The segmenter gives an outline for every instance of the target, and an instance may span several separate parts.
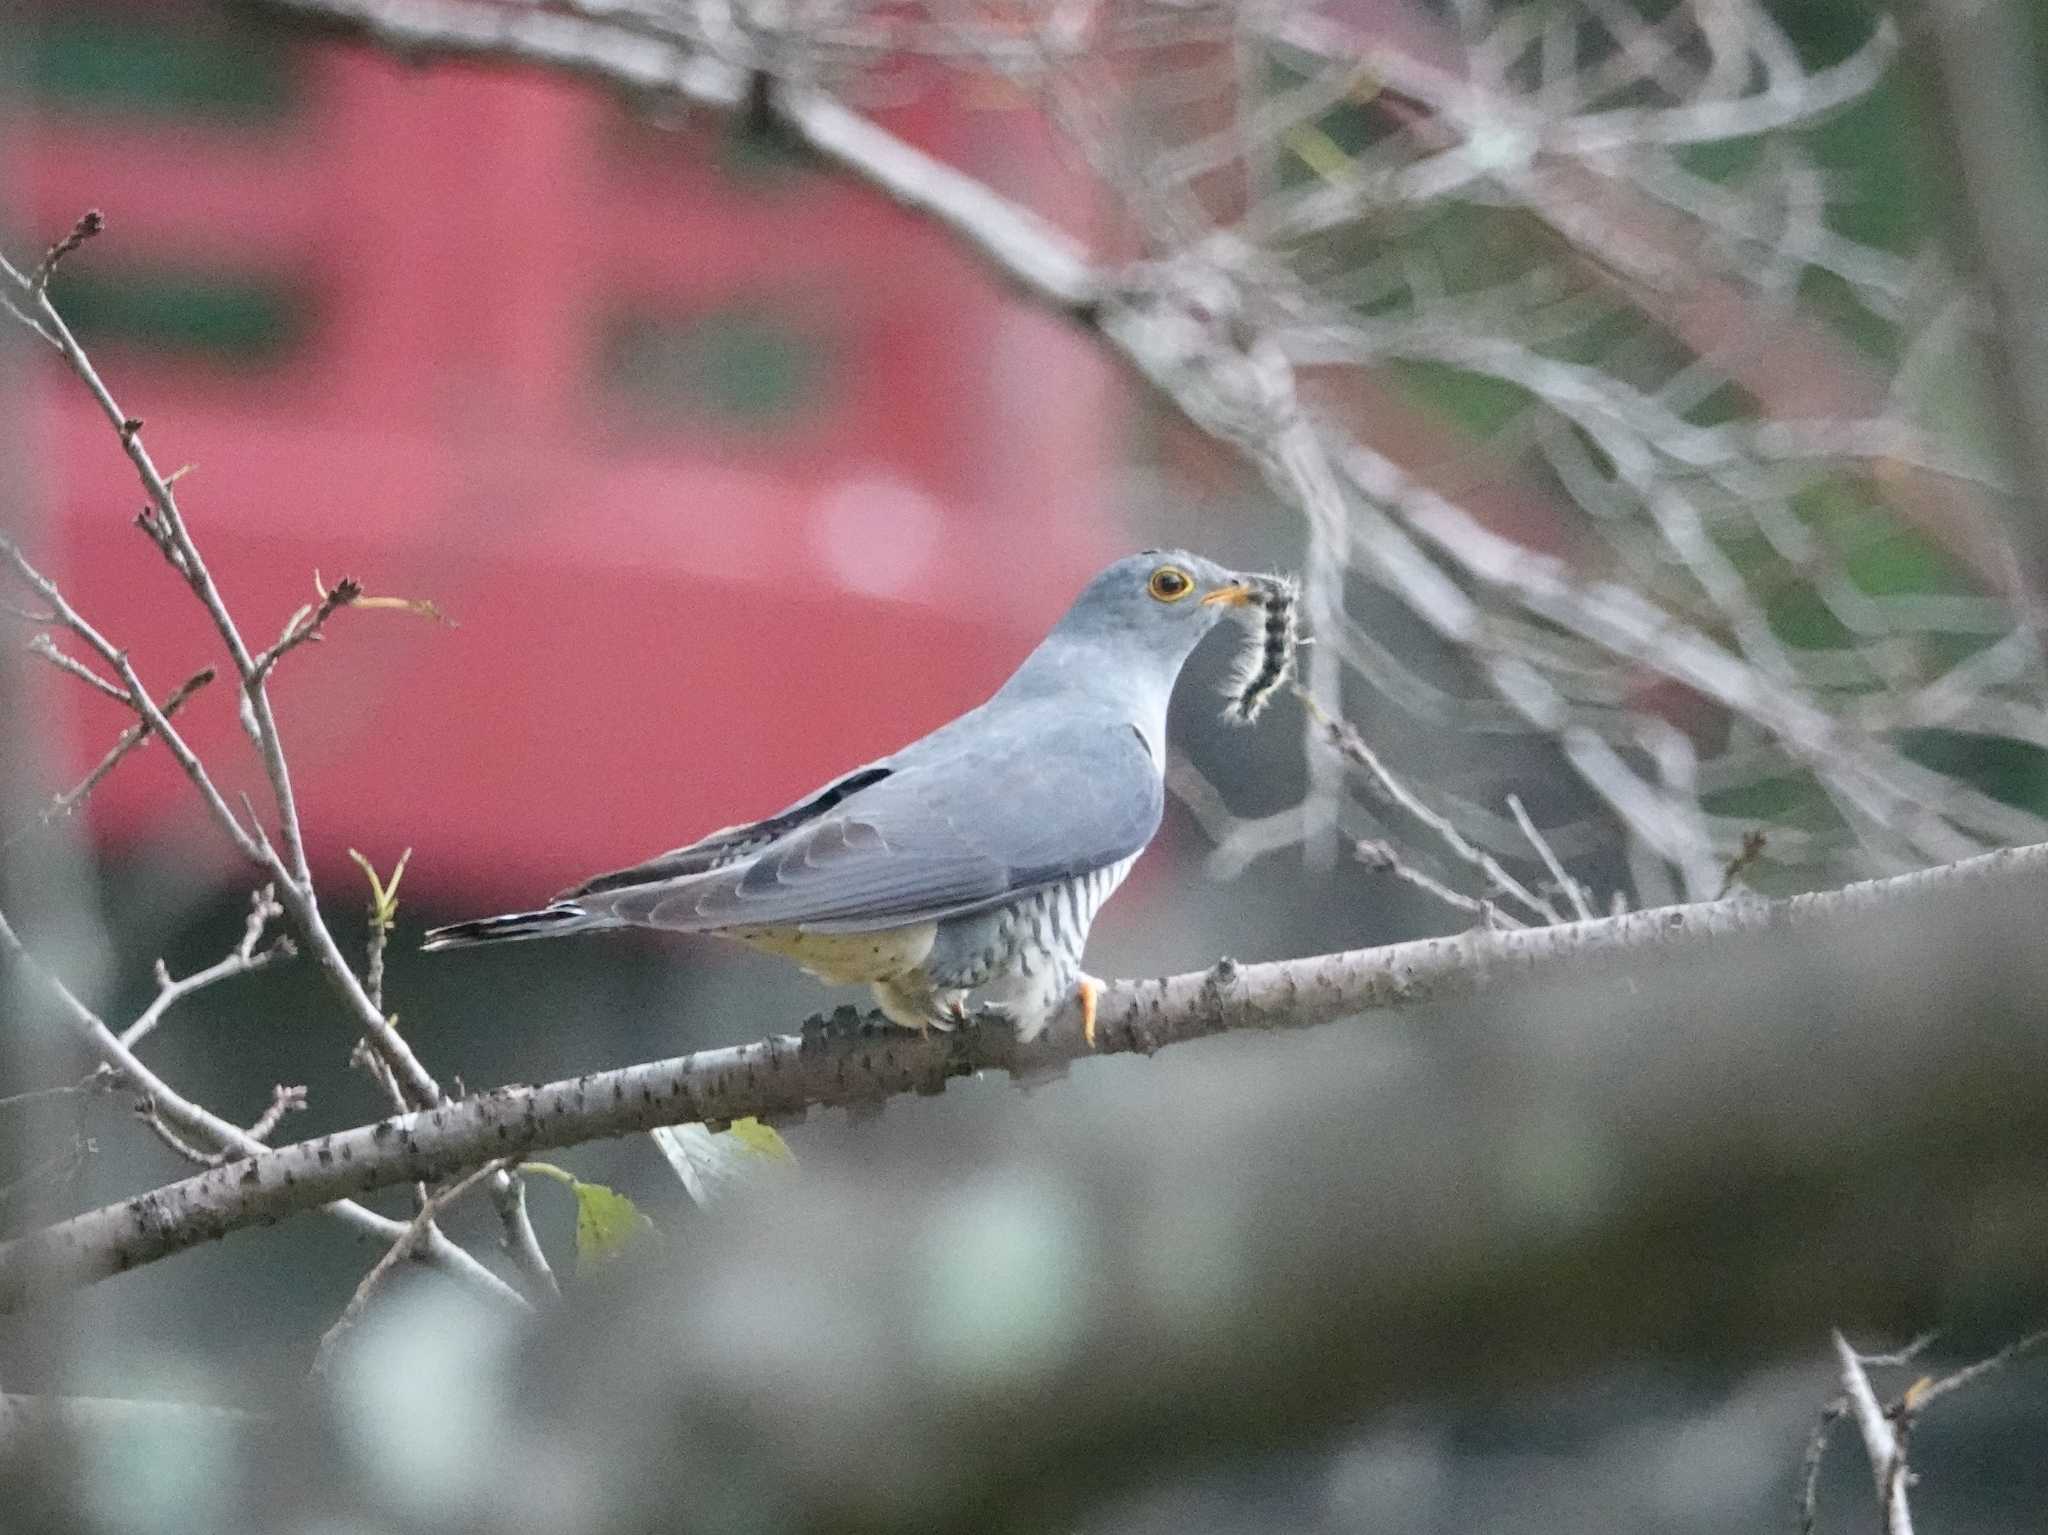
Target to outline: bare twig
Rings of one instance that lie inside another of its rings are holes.
[[[194,1146],[166,1122],[153,1098],[145,1094],[135,1105],[136,1116],[174,1153],[202,1167],[219,1167],[248,1154],[239,1143],[209,1152]],[[302,1085],[288,1086],[274,1085],[271,1104],[244,1133],[247,1143],[265,1143],[287,1114],[305,1110],[308,1090]]]
[[[1831,1335],[1841,1370],[1848,1413],[1856,1423],[1868,1457],[1887,1535],[1912,1535],[1913,1528],[1907,1494],[1910,1479],[1903,1440],[1873,1390],[1862,1360],[1837,1330]]]
[[[1307,689],[1297,684],[1292,689],[1318,726],[1325,741],[1344,758],[1365,771],[1378,791],[1436,835],[1455,856],[1479,870],[1488,879],[1488,894],[1500,894],[1518,903],[1541,923],[1556,923],[1562,919],[1556,908],[1509,873],[1496,857],[1473,845],[1454,825],[1415,795],[1390,771],[1352,725],[1327,713]]]
[[[29,651],[58,669],[82,681],[103,695],[126,707],[132,707],[132,700],[126,690],[108,681],[87,666],[61,651],[47,634],[38,634],[30,640],[27,647]]]
[[[271,1104],[246,1132],[253,1141],[267,1142],[287,1113],[302,1111],[306,1106],[307,1089],[302,1085],[291,1086],[275,1085]]]
[[[354,605],[363,596],[360,584],[351,578],[344,577],[331,588],[321,591],[317,602],[301,608],[291,617],[277,641],[254,659],[251,682],[261,682],[284,656],[300,646],[318,641],[328,620],[342,608]]]
[[[1870,1367],[1898,1367],[1914,1362],[1934,1340],[1934,1334],[1924,1334],[1897,1351],[1867,1354],[1850,1351],[1837,1330],[1833,1339],[1849,1390],[1826,1406],[1803,1457],[1799,1506],[1800,1535],[1810,1535],[1817,1517],[1816,1488],[1829,1430],[1840,1417],[1854,1409],[1872,1465],[1887,1531],[1911,1530],[1905,1493],[1918,1480],[1907,1465],[1909,1439],[1927,1407],[1949,1394],[1965,1388],[2048,1343],[2048,1327],[2021,1336],[1993,1354],[1940,1377],[1920,1376],[1891,1404],[1879,1406],[1867,1373]],[[1868,1424],[1872,1409],[1889,1437],[1873,1436]],[[1859,1399],[1854,1380],[1860,1379],[1864,1389]]]
[[[1586,891],[1581,883],[1568,874],[1549,840],[1538,831],[1518,796],[1511,793],[1507,797],[1507,803],[1516,822],[1525,837],[1541,858],[1555,885],[1569,900],[1579,921],[1593,920],[1594,913],[1588,901]]]
[[[227,804],[205,768],[144,687],[125,653],[117,648],[75,610],[54,583],[31,565],[16,544],[0,535],[0,553],[13,567],[19,577],[51,606],[63,625],[112,667],[121,680],[125,700],[164,742],[201,796],[216,822],[245,855],[260,863],[265,859],[254,832],[244,826]]]
[[[1767,834],[1758,828],[1745,833],[1739,851],[1726,865],[1716,899],[1726,899],[1738,883],[1763,855],[1768,844]]]
[[[1917,1415],[1936,1401],[1971,1384],[2048,1344],[2048,1327],[2024,1335],[1991,1355],[1939,1378],[1917,1382],[1903,1396],[1895,1411],[1902,1415]]]
[[[125,730],[97,765],[73,788],[56,796],[41,812],[36,824],[45,827],[74,813],[104,778],[131,752],[146,744],[153,729],[146,718]],[[163,701],[162,716],[171,720],[193,695],[212,681],[215,673],[208,667],[189,678]],[[0,843],[0,850],[13,845],[32,828],[24,826]]]
[[[427,1199],[406,1229],[362,1279],[336,1321],[322,1335],[308,1373],[315,1376],[325,1374],[342,1339],[358,1321],[374,1293],[396,1264],[412,1257],[426,1239],[440,1213],[452,1205],[481,1180],[504,1171],[510,1159],[500,1158],[484,1165]]]
[[[1526,924],[1501,911],[1491,902],[1465,894],[1409,862],[1391,842],[1383,839],[1360,839],[1353,847],[1353,856],[1367,868],[1389,873],[1458,911],[1472,915],[1489,927],[1522,927]]]
[[[1818,1483],[1829,1439],[1835,1425],[1849,1408],[1847,1396],[1837,1396],[1823,1407],[1802,1456],[1796,1505],[1798,1535],[1812,1535],[1817,1518]]]
[[[143,720],[164,740],[220,825],[244,855],[271,873],[277,896],[306,944],[414,1103],[432,1103],[440,1098],[439,1086],[363,989],[325,923],[303,864],[303,848],[294,856],[273,847],[253,812],[246,826],[228,806],[208,772],[145,689],[125,653],[117,649],[71,606],[55,583],[37,571],[11,542],[0,536],[0,555],[9,559],[22,579],[58,613],[64,625],[113,667]],[[253,714],[265,756],[276,755],[281,768],[283,747],[261,712]],[[291,824],[286,847],[299,847],[295,807],[279,799],[280,825]],[[244,684],[245,699],[264,696],[260,678],[253,687]]]
[[[45,292],[31,298],[29,308],[113,426],[150,502],[139,523],[201,602],[229,655],[241,686],[251,732],[275,801],[280,847],[274,846],[255,817],[245,827],[224,801],[205,770],[146,693],[125,656],[98,634],[13,546],[0,539],[0,550],[72,632],[115,668],[139,713],[164,740],[200,792],[213,816],[242,853],[270,873],[299,937],[413,1101],[425,1105],[441,1098],[439,1085],[368,997],[324,921],[314,891],[290,772],[261,669],[228,609],[183,518],[169,479],[159,472],[141,438],[141,422],[124,414]],[[27,293],[29,281],[1,256],[0,275]]]
[[[501,1224],[500,1246],[524,1281],[527,1298],[536,1304],[560,1298],[560,1286],[542,1249],[527,1209],[524,1180],[501,1169],[491,1177],[491,1193]]]
[[[158,994],[147,1007],[119,1036],[122,1047],[133,1050],[156,1028],[171,1007],[189,995],[234,976],[251,973],[297,952],[289,937],[279,937],[267,947],[258,949],[269,921],[282,914],[282,908],[275,900],[274,886],[266,886],[253,893],[243,935],[234,950],[214,964],[181,979],[173,979],[160,959],[157,963]]]
[[[502,1226],[500,1242],[523,1282],[530,1301],[559,1298],[560,1290],[531,1224],[521,1182],[500,1169],[490,1177],[490,1192]],[[406,848],[387,879],[380,877],[371,861],[352,848],[349,854],[364,874],[370,888],[364,986],[374,1005],[383,1010],[384,953],[398,913],[398,891],[413,850]],[[403,1112],[409,1105],[386,1060],[365,1040],[358,1041],[350,1062],[371,1072],[395,1110]],[[424,1212],[429,1198],[424,1184],[415,1184],[416,1207]],[[391,1015],[390,1024],[396,1030],[397,1015]]]
[[[50,246],[31,272],[28,282],[28,296],[31,303],[40,300],[52,276],[63,259],[103,230],[105,221],[99,210],[93,209],[82,215],[69,233]]]
[[[0,1111],[89,1094],[102,1095],[112,1090],[115,1078],[110,1069],[101,1066],[74,1083],[15,1093],[0,1098]]]

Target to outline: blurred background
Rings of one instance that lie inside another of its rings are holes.
[[[1062,229],[1213,345],[1284,365],[1325,438],[1347,541],[1249,427],[1143,349],[1119,350],[773,123],[583,71],[448,56],[447,40],[363,36],[375,6],[23,0],[0,27],[0,243],[23,265],[95,206],[108,231],[62,265],[49,292],[169,470],[231,607],[259,639],[342,575],[436,611],[352,610],[279,670],[277,705],[326,912],[352,951],[365,937],[359,852],[383,870],[411,849],[385,993],[423,1057],[471,1086],[541,1080],[758,1037],[845,998],[723,946],[617,938],[420,957],[422,927],[507,908],[781,805],[985,698],[1103,561],[1139,546],[1182,545],[1238,567],[1307,573],[1313,689],[1448,826],[1541,890],[1549,875],[1507,804],[1514,794],[1598,907],[1816,887],[2045,837],[2048,741],[2039,651],[2020,620],[2040,510],[2023,342],[2048,296],[2005,283],[1970,134],[1935,6],[1663,0],[788,7],[419,5],[425,28],[463,11],[562,14],[813,85]],[[1102,1516],[1115,1529],[1737,1528],[1787,1519],[1805,1433],[1834,1386],[1817,1338],[1811,1361],[1634,1358],[1558,1397],[1419,1405],[1346,1444],[1219,1471]],[[1363,946],[1467,927],[1513,902],[1284,699],[1250,732],[1218,718],[1229,645],[1212,641],[1180,689],[1168,825],[1095,932],[1090,969],[1114,977]],[[163,751],[127,760],[76,818],[0,849],[0,897],[31,944],[112,1020],[235,945],[252,882]],[[233,1382],[289,1383],[367,1263],[339,1229],[305,1219],[88,1291],[54,1324],[0,1328],[5,1388],[219,1399]],[[17,325],[0,337],[0,517],[162,691],[216,658],[217,637],[133,521],[137,483],[92,398]],[[377,1113],[319,977],[301,963],[196,995],[153,1040],[150,1061],[190,1096],[246,1122],[280,1081],[311,1088],[294,1139]],[[180,1175],[115,1094],[1,1110],[10,1232]],[[2048,1387],[2039,1368],[1987,1392],[1920,1452],[1956,1467],[1932,1529],[2031,1528],[2048,1490]],[[3,693],[10,816],[75,782],[126,723],[118,705],[16,655]],[[2019,95],[1984,93],[2011,177],[2041,193],[2042,15],[2010,5]],[[638,1138],[563,1156],[682,1231],[694,1214],[659,1157]],[[190,705],[188,737],[232,791],[262,785],[225,684]],[[0,1098],[89,1069],[18,1016]],[[1065,1114],[1104,1114],[1166,1062],[1098,1062]],[[891,1113],[956,1127],[1014,1094],[979,1081]],[[788,1132],[799,1161],[861,1156],[865,1130],[831,1116]],[[1824,1528],[1851,1528],[1868,1476],[1850,1452],[1829,1463]],[[2024,1330],[1997,1298],[1950,1321],[1959,1355]],[[534,1193],[544,1239],[567,1242],[573,1209]],[[131,1499],[107,1527],[185,1527]]]

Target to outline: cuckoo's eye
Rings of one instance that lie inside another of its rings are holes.
[[[1153,572],[1148,583],[1148,593],[1159,601],[1170,603],[1183,599],[1194,590],[1194,580],[1185,570],[1173,565],[1163,565]]]

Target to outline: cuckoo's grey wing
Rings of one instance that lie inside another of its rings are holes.
[[[889,759],[885,774],[775,840],[746,861],[631,886],[612,884],[577,901],[639,925],[695,932],[747,927],[801,926],[812,931],[860,931],[962,915],[1133,856],[1151,840],[1163,812],[1163,785],[1144,738],[1128,723],[1071,715],[1049,708],[1017,711],[997,728]]]
[[[670,851],[637,865],[599,875],[555,896],[557,903],[611,891],[665,883],[744,861],[785,835],[824,815],[850,797],[890,775],[886,760],[847,774],[778,813],[758,821],[724,828],[684,847]]]

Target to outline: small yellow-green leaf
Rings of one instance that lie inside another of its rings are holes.
[[[570,1185],[577,1204],[576,1235],[576,1270],[580,1277],[658,1234],[652,1221],[627,1197],[604,1185],[573,1180]]]
[[[779,1133],[771,1126],[752,1116],[733,1121],[727,1133],[739,1144],[760,1157],[792,1164],[796,1162],[795,1156]]]

